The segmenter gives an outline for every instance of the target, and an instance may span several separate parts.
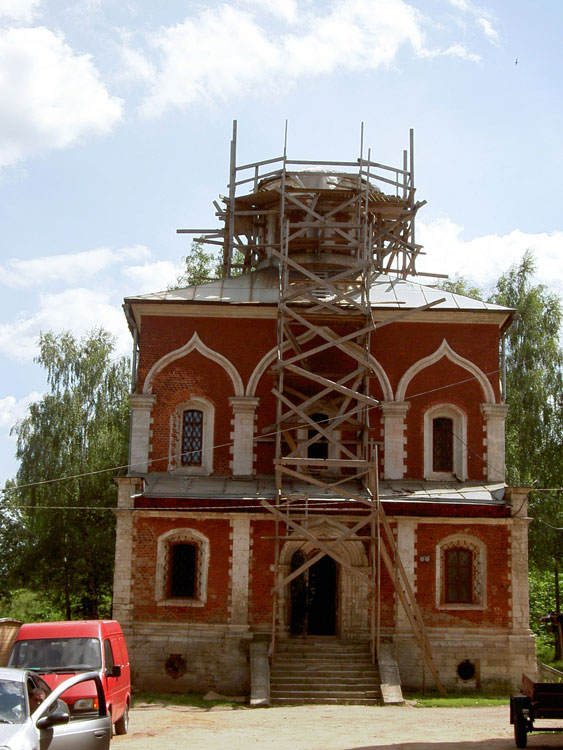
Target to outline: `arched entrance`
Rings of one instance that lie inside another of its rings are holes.
[[[290,632],[292,636],[307,635],[318,635],[331,636],[337,634],[338,577],[338,565],[329,555],[325,555],[290,583]],[[291,559],[291,571],[296,570],[307,561],[307,556],[303,550],[299,548],[293,555]]]

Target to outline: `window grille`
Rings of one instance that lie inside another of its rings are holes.
[[[190,409],[183,412],[181,463],[187,466],[202,466],[203,433],[203,412],[195,409]]]
[[[170,543],[169,552],[169,597],[192,598],[196,596],[196,590],[197,556],[197,544],[180,542]]]
[[[432,456],[433,460],[433,472],[453,472],[453,420],[448,417],[435,417],[433,421]]]
[[[465,540],[454,540],[441,547],[442,594],[441,599],[444,604],[482,604],[482,565],[480,551],[477,545]]]

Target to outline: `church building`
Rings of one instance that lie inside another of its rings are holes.
[[[351,647],[364,649],[376,667],[384,649],[393,656],[403,688],[435,683],[442,690],[519,684],[522,672],[535,674],[535,643],[529,629],[526,490],[505,486],[504,424],[507,412],[502,385],[501,339],[514,320],[514,310],[426,286],[413,227],[420,203],[413,184],[412,143],[399,168],[381,165],[360,154],[356,161],[293,162],[285,156],[237,166],[234,126],[228,195],[215,204],[221,227],[197,232],[202,241],[221,249],[221,278],[179,289],[126,298],[124,308],[134,341],[134,387],[131,397],[130,470],[119,480],[113,616],[120,621],[128,639],[134,683],[140,688],[242,695],[251,694],[253,644],[263,644],[271,675],[271,696],[284,695],[276,681],[276,660],[295,644],[337,654]]]

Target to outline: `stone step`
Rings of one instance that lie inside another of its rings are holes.
[[[334,704],[335,705],[362,705],[381,706],[381,698],[371,699],[355,699],[349,700],[345,698],[337,698],[323,697],[322,699],[312,698],[274,698],[270,697],[270,705],[303,705],[307,704],[322,705]]]
[[[378,666],[373,664],[367,644],[358,642],[340,642],[335,639],[293,640],[278,642],[270,674],[270,699],[272,704],[295,703],[381,704],[381,693]]]

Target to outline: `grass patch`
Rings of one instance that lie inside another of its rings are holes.
[[[452,708],[506,706],[509,704],[509,696],[499,694],[487,693],[480,691],[476,691],[471,693],[451,692],[445,697],[433,692],[428,692],[424,695],[418,692],[404,692],[405,700],[413,701],[415,706],[427,708],[435,707],[440,708]]]
[[[145,703],[152,704],[174,705],[189,706],[200,708],[210,708],[216,706],[229,706],[238,708],[242,707],[240,703],[224,700],[205,700],[201,694],[187,693],[135,692],[132,697],[132,702],[133,706]]]

